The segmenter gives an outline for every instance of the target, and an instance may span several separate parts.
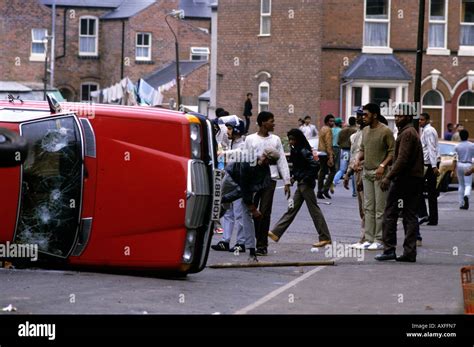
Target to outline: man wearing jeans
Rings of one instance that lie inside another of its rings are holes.
[[[360,248],[371,250],[378,250],[383,249],[382,238],[382,226],[383,216],[386,204],[387,192],[382,190],[380,184],[382,179],[387,173],[387,167],[391,162],[393,157],[395,140],[392,131],[385,125],[379,121],[380,117],[380,108],[377,104],[369,103],[363,107],[363,121],[366,126],[363,130],[361,147],[355,165],[356,170],[360,170],[362,160],[363,162],[364,211],[365,213],[365,241]]]

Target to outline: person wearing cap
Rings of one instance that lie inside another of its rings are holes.
[[[226,251],[244,253],[245,251],[245,235],[243,231],[242,215],[243,205],[241,198],[227,205],[225,213],[221,220],[221,222],[223,229],[223,237],[216,245],[212,245],[211,248],[216,251]],[[226,160],[227,165],[243,157],[241,154],[244,144],[244,140],[242,136],[245,132],[245,125],[242,119],[241,119],[236,116],[224,116],[219,119],[219,122],[224,123],[227,128],[227,135],[230,142],[229,150],[224,152],[222,156],[226,158],[232,158],[235,160]],[[237,238],[236,245],[230,249],[230,243],[235,224],[237,227]],[[226,176],[225,183],[229,183],[230,177]]]
[[[417,251],[416,242],[419,226],[417,215],[418,206],[423,187],[424,171],[424,157],[422,144],[418,133],[413,124],[413,118],[416,112],[409,104],[400,104],[395,115],[395,123],[399,130],[396,142],[392,167],[389,173],[381,180],[380,185],[383,192],[388,191],[388,196],[383,218],[383,235],[384,251],[374,258],[379,261],[394,260],[401,262],[416,262]],[[403,246],[403,255],[396,257],[397,233],[397,224],[400,212],[402,212],[403,224],[405,235]]]
[[[270,165],[275,165],[280,159],[280,155],[279,151],[273,148],[264,148],[256,163],[251,163],[248,161],[237,161],[230,164],[226,167],[226,172],[236,184],[236,188],[222,197],[222,203],[229,203],[241,198],[243,202],[242,216],[243,230],[245,234],[245,246],[249,251],[249,261],[254,262],[258,261],[256,247],[255,227],[254,220],[261,220],[263,216],[262,212],[258,210],[255,200],[255,194],[272,186],[272,179],[270,171]]]
[[[361,248],[371,250],[378,250],[383,249],[382,238],[382,226],[383,218],[387,197],[387,192],[381,189],[381,183],[383,178],[387,173],[387,167],[391,162],[393,157],[395,141],[394,136],[390,128],[380,121],[380,108],[378,104],[370,103],[363,107],[363,120],[366,126],[363,130],[360,150],[355,165],[356,170],[360,170],[363,168],[364,203],[365,225],[365,241]]]

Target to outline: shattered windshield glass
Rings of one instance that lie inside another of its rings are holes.
[[[80,211],[80,204],[82,185],[82,145],[79,130],[74,116],[50,119],[22,125],[22,135],[27,139],[29,146],[29,153],[23,166],[22,179],[22,186],[19,217],[16,233],[15,242],[25,244],[36,244],[41,252],[60,257],[67,257],[73,246],[76,236]]]

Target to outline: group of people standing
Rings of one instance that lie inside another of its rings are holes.
[[[342,178],[347,190],[352,179],[353,195],[358,198],[362,229],[359,241],[352,247],[383,252],[374,258],[380,261],[393,260],[404,262],[416,262],[416,247],[421,245],[420,224],[426,221],[431,225],[438,225],[436,178],[438,174],[438,136],[435,129],[430,125],[430,115],[425,113],[420,116],[421,137],[412,122],[416,110],[407,104],[399,105],[395,117],[398,134],[396,139],[378,105],[370,103],[359,109],[354,117],[349,120],[349,126],[342,129],[342,121],[338,121],[332,114],[324,118],[325,125],[318,131],[309,117],[305,118],[299,129],[291,129],[287,134],[290,147],[291,175],[280,138],[273,134],[275,123],[274,115],[267,111],[259,113],[257,119],[258,131],[243,138],[248,123],[235,116],[225,116],[225,112],[216,117],[216,138],[223,138],[220,133],[225,129],[228,142],[220,141],[221,150],[239,150],[250,154],[243,158],[255,157],[255,162],[245,161],[226,162],[222,204],[224,209],[223,224],[224,234],[221,240],[211,248],[217,251],[244,252],[249,251],[251,261],[258,261],[257,257],[268,253],[268,239],[278,242],[295,218],[305,201],[320,239],[312,247],[323,247],[331,243],[331,236],[324,216],[316,199],[331,199],[330,193]],[[289,201],[288,209],[274,226],[270,227],[273,200],[277,179],[283,179],[285,195]],[[458,147],[458,172],[469,177],[467,162],[471,162],[474,152],[473,144],[467,143],[468,132],[464,130],[459,133],[463,141]],[[397,221],[402,216],[405,235],[402,256],[395,255]],[[307,139],[318,138],[319,173],[312,146]],[[425,180],[428,188],[429,215],[422,194]],[[231,235],[237,224],[237,243],[230,248]],[[468,195],[463,195],[462,209],[468,208]],[[292,199],[290,187],[296,183],[297,187]]]

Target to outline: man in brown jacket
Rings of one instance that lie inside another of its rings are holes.
[[[381,181],[381,189],[389,191],[383,221],[383,234],[384,252],[374,258],[379,261],[394,260],[402,262],[416,262],[416,238],[419,228],[417,217],[417,211],[419,200],[419,196],[422,192],[423,184],[424,162],[422,146],[418,133],[414,127],[412,122],[415,111],[410,105],[401,104],[395,117],[395,121],[399,131],[396,141],[394,158],[391,172]],[[402,211],[403,225],[405,232],[404,251],[402,256],[396,257],[397,231],[397,223],[400,209]]]
[[[318,177],[318,189],[317,198],[321,199],[330,198],[329,191],[332,182],[332,178],[325,181],[325,176],[329,173],[329,177],[334,177],[335,171],[333,147],[333,137],[331,128],[333,128],[335,124],[335,118],[331,113],[325,117],[324,123],[326,124],[320,129],[318,148],[320,165],[320,169]]]

